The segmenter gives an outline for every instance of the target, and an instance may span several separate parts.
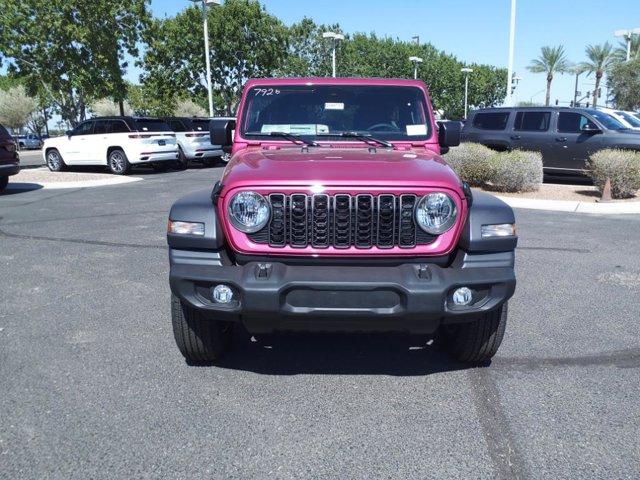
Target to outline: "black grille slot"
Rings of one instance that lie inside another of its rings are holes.
[[[400,195],[399,216],[399,238],[398,243],[400,247],[414,247],[416,244],[416,226],[414,218],[414,213],[416,201],[416,195]]]
[[[373,207],[373,197],[370,195],[357,195],[356,200],[356,223],[355,246],[362,248],[371,248],[373,241],[374,224]]]
[[[329,199],[328,195],[314,195],[312,198],[312,223],[311,227],[312,231],[312,246],[320,248],[325,248],[329,246],[330,238],[330,216]]]
[[[273,246],[285,246],[286,242],[285,203],[285,196],[282,194],[271,194],[269,198],[271,205],[271,219],[269,227],[269,244]]]
[[[377,246],[380,248],[392,248],[395,244],[395,219],[396,215],[395,208],[395,196],[391,195],[380,195],[378,198],[378,207],[377,242]]]
[[[351,244],[351,197],[348,195],[336,195],[334,198],[334,246],[337,248],[348,248]]]
[[[308,242],[308,237],[307,233],[308,229],[307,208],[307,196],[303,194],[296,194],[291,196],[290,205],[290,244],[294,247],[306,247]]]
[[[301,249],[306,247],[323,248],[333,247],[345,249],[350,247],[387,249],[395,247],[408,248],[432,243],[438,237],[429,234],[418,228],[415,222],[415,210],[419,197],[413,194],[398,195],[386,194],[377,195],[361,194],[354,196],[343,194],[334,195],[318,194],[310,196],[303,194],[286,195],[278,193],[274,193],[268,196],[272,213],[270,223],[261,231],[248,235],[253,242],[278,247],[290,246]]]

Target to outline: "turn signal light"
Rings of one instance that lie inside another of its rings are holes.
[[[204,236],[205,232],[205,227],[204,223],[195,222],[173,221],[170,220],[168,223],[168,233],[176,234],[181,235],[191,235]]]
[[[515,236],[516,234],[516,224],[495,224],[491,225],[481,225],[481,234],[482,238],[502,237]]]

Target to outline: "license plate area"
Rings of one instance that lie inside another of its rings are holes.
[[[287,292],[284,299],[287,310],[297,313],[325,312],[364,313],[381,314],[396,312],[400,307],[402,302],[401,295],[396,291],[387,289],[379,290],[325,290],[309,288],[296,288]]]
[[[158,140],[158,145],[163,146],[167,145],[166,144],[166,140]]]

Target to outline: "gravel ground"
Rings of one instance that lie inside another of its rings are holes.
[[[596,187],[589,185],[561,184],[552,184],[544,183],[538,191],[522,193],[494,192],[488,191],[490,193],[496,193],[496,195],[523,198],[554,200],[558,200],[577,201],[593,203],[597,202],[601,196]],[[640,189],[634,198],[613,200],[615,202],[640,202]]]
[[[0,196],[0,224],[3,303],[0,313],[0,479],[218,478],[223,479],[301,478],[574,479],[636,479],[640,470],[640,341],[640,258],[638,254],[640,216],[599,216],[524,210],[516,211],[520,237],[517,259],[518,288],[510,304],[510,319],[503,345],[491,367],[472,370],[455,363],[421,338],[398,336],[328,335],[284,335],[256,344],[239,329],[229,356],[216,368],[187,367],[174,344],[169,315],[168,265],[164,234],[168,209],[177,196],[212,185],[221,173],[217,168],[146,176],[145,182],[93,189],[17,191]]]

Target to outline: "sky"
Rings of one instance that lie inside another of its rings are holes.
[[[419,35],[421,43],[429,42],[439,49],[455,55],[463,62],[485,63],[506,68],[508,59],[510,0],[262,0],[268,11],[278,17],[287,25],[297,22],[306,16],[321,24],[339,23],[344,31],[349,33],[364,32],[410,41],[412,36]],[[616,45],[619,40],[612,35],[616,29],[640,28],[640,0],[517,0],[514,69],[521,81],[515,93],[515,101],[544,102],[546,79],[545,74],[532,74],[525,69],[532,59],[538,56],[542,46],[564,45],[569,60],[577,63],[584,60],[584,50],[587,45],[608,41]],[[552,86],[552,101],[568,102],[573,99],[575,76],[566,74],[556,77]],[[172,16],[190,4],[190,0],[152,0],[151,9],[156,17]],[[586,91],[593,88],[594,78],[583,75],[580,79],[579,90]]]

